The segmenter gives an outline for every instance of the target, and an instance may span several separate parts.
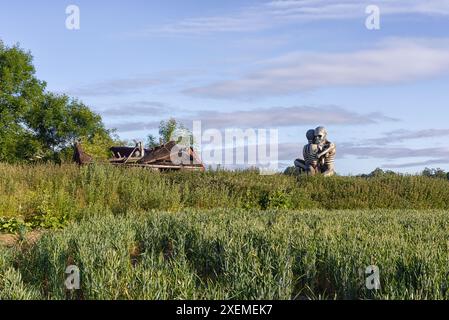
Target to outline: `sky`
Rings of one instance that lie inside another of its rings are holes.
[[[174,117],[190,128],[194,120],[200,121],[204,130],[210,128],[223,132],[230,128],[278,129],[278,152],[280,169],[292,164],[294,159],[300,157],[307,129],[323,126],[327,128],[330,140],[337,145],[336,169],[339,174],[367,173],[378,167],[405,173],[416,173],[427,167],[449,169],[449,0],[383,0],[371,1],[349,0],[260,0],[256,1],[216,0],[134,0],[124,1],[0,0],[0,39],[7,45],[18,44],[33,54],[37,77],[46,81],[48,90],[78,98],[100,114],[108,128],[116,128],[119,138],[144,140],[149,133],[155,134],[160,121]],[[67,28],[66,21],[70,14],[65,11],[70,4],[79,7],[79,29]],[[379,10],[379,28],[367,28],[367,23],[374,22],[366,8],[374,4]]]

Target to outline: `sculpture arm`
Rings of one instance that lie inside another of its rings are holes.
[[[330,142],[329,148],[328,146],[325,150],[318,154],[318,158],[321,158],[330,152],[335,150],[335,144],[331,143]]]

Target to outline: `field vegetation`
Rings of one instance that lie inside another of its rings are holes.
[[[449,240],[447,212],[442,210],[388,210],[384,209],[366,210],[305,210],[301,211],[224,209],[202,210],[187,209],[176,213],[154,210],[145,213],[131,212],[122,216],[115,216],[112,212],[92,213],[90,217],[78,223],[70,223],[65,229],[46,233],[36,244],[31,246],[24,244],[0,251],[0,298],[5,299],[321,299],[447,299],[449,295],[447,284],[449,280],[448,247]],[[81,271],[81,290],[70,292],[64,288],[65,268],[69,265],[77,265]],[[365,270],[368,265],[379,266],[381,287],[379,291],[367,290]]]
[[[71,221],[77,221],[94,213],[111,212],[115,215],[123,215],[131,211],[144,212],[154,209],[175,212],[185,208],[204,209],[228,208],[265,210],[270,209],[301,210],[306,209],[449,209],[449,181],[445,178],[435,178],[427,176],[407,176],[377,173],[370,176],[360,177],[334,177],[330,178],[281,175],[262,176],[256,171],[231,172],[225,171],[157,173],[141,169],[119,168],[106,165],[89,166],[80,168],[74,165],[12,165],[0,164],[0,231],[18,232],[22,228],[61,228]]]
[[[449,278],[449,220],[448,216],[449,182],[443,175],[404,176],[378,172],[364,177],[300,177],[285,175],[261,176],[255,171],[234,172],[212,171],[201,173],[155,173],[140,169],[127,169],[104,166],[77,167],[72,165],[2,165],[0,169],[0,210],[1,228],[4,233],[16,233],[17,241],[11,246],[0,246],[0,299],[447,299]],[[67,291],[64,285],[65,268],[70,265],[79,266],[81,273],[81,291]],[[371,265],[379,266],[381,290],[367,290],[365,268]],[[32,243],[26,240],[27,231],[32,229],[42,233],[40,239]]]

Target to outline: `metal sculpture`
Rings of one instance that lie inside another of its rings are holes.
[[[319,173],[325,176],[331,176],[335,175],[335,167],[336,145],[328,140],[328,135],[327,131],[324,127],[320,126],[315,129],[307,130],[306,137],[309,143],[303,147],[303,156],[304,160],[300,159],[295,159],[295,166],[299,172],[304,172],[310,175],[315,175]]]

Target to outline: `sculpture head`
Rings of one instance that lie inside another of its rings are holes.
[[[325,143],[327,140],[327,131],[324,127],[320,126],[316,128],[314,132],[315,140],[316,143],[321,144]]]
[[[307,131],[306,136],[307,139],[309,143],[313,143],[315,139],[315,130],[313,129],[311,129]]]

